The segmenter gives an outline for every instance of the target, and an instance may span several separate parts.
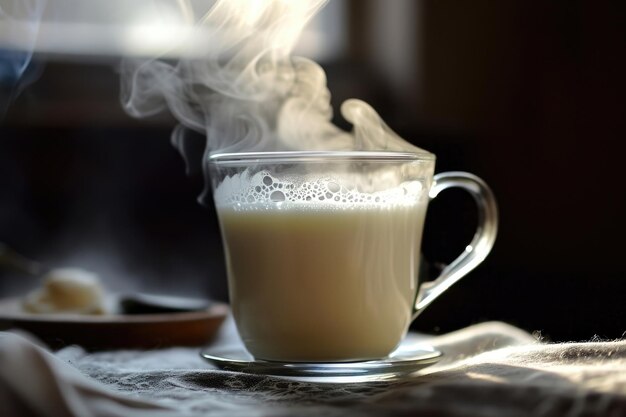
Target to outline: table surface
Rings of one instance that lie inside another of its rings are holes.
[[[33,408],[33,404],[45,405],[46,413],[33,415],[81,415],[88,412],[95,416],[235,416],[239,415],[270,416],[343,416],[384,415],[491,416],[496,415],[527,416],[621,416],[626,415],[626,343],[621,341],[562,344],[546,344],[536,341],[531,335],[504,323],[493,322],[473,326],[447,335],[424,338],[427,342],[444,352],[445,356],[438,364],[406,377],[390,381],[373,381],[357,383],[297,381],[262,375],[250,375],[218,370],[199,358],[199,348],[173,348],[144,351],[138,350],[87,352],[79,346],[67,347],[53,354],[37,347],[27,338],[8,333],[0,333],[0,408],[4,415]],[[239,343],[230,318],[215,341],[220,344]],[[32,381],[45,382],[42,390],[32,389]]]

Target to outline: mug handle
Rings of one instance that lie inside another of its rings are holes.
[[[435,299],[451,286],[481,263],[490,252],[496,239],[498,224],[498,210],[494,195],[486,183],[478,177],[472,174],[464,172],[444,172],[434,176],[434,182],[428,195],[432,201],[440,192],[448,188],[459,187],[470,193],[476,202],[478,210],[478,223],[476,232],[472,240],[463,253],[445,268],[435,280],[423,283],[419,287],[415,301],[412,320],[414,319]]]

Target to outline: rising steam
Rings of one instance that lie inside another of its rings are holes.
[[[0,5],[0,118],[13,98],[18,94],[21,88],[33,81],[35,72],[27,73],[31,60],[41,18],[45,4],[45,0],[3,0]]]
[[[180,40],[189,47],[189,53],[175,62],[157,58],[124,61],[122,68],[122,102],[128,113],[138,117],[154,115],[168,108],[184,126],[206,135],[207,141],[206,154],[225,152],[304,150],[375,150],[414,151],[418,149],[394,134],[371,107],[359,100],[347,100],[341,107],[342,116],[355,126],[352,133],[345,132],[331,123],[332,111],[325,73],[319,65],[308,59],[290,55],[304,26],[326,2],[326,0],[218,0],[206,11],[198,13],[191,2],[181,0],[180,17],[193,28],[194,37]],[[184,129],[175,129],[173,142],[182,146]]]

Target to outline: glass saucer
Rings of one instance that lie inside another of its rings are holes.
[[[380,380],[399,377],[410,374],[438,362],[442,355],[441,352],[423,343],[417,342],[408,336],[392,354],[385,358],[379,360],[327,363],[313,363],[269,361],[254,359],[241,344],[225,346],[213,346],[205,348],[200,354],[204,359],[219,369],[250,374],[311,379],[321,378],[328,379],[340,378],[350,382],[362,380]]]

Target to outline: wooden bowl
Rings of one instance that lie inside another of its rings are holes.
[[[195,312],[131,315],[53,315],[31,314],[23,311],[19,300],[15,299],[0,300],[0,330],[21,329],[31,333],[55,349],[70,345],[77,344],[89,350],[116,349],[151,349],[175,346],[203,346],[211,341],[230,310],[226,304],[218,303],[213,304],[206,310]]]

